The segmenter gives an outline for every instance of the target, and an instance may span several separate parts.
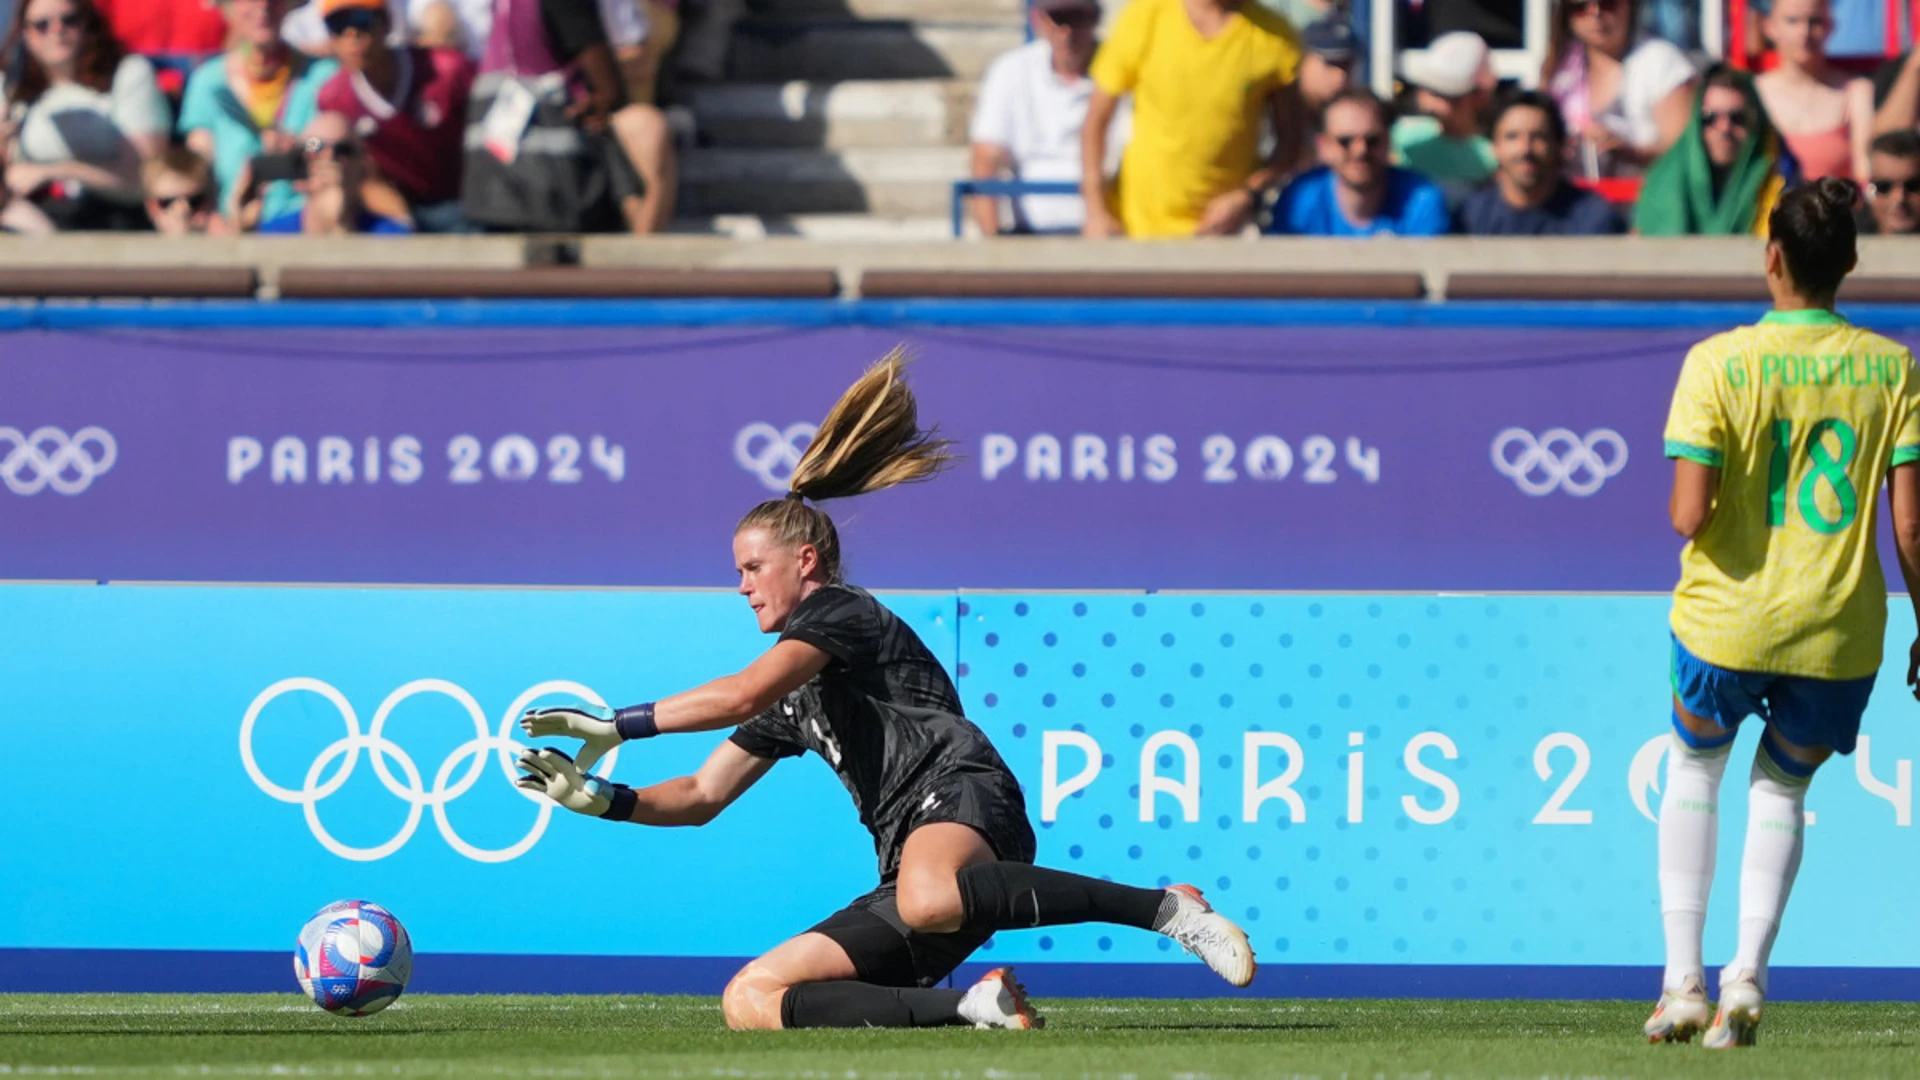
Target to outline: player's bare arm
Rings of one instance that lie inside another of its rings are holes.
[[[732,742],[722,742],[695,773],[634,790],[633,808],[625,819],[638,824],[658,826],[697,826],[709,823],[764,776],[775,763],[749,754]]]
[[[1695,539],[1705,528],[1712,515],[1719,470],[1692,460],[1681,458],[1675,460],[1675,476],[1670,502],[1670,517],[1675,531],[1682,537],[1689,540]]]
[[[721,677],[696,688],[663,699],[654,705],[654,719],[660,733],[712,731],[736,725],[758,715],[801,686],[824,668],[832,657],[815,646],[796,640],[780,641],[740,673]]]
[[[1887,484],[1893,536],[1901,574],[1911,601],[1920,614],[1920,462],[1897,465],[1887,473]],[[1920,638],[1910,646],[1908,667],[1905,681],[1917,700],[1920,700]]]

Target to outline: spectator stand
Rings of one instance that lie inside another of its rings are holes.
[[[963,238],[965,225],[965,208],[967,198],[977,196],[1013,198],[1040,195],[1080,195],[1079,183],[1071,181],[1042,181],[965,179],[956,181],[952,184],[951,207],[952,236],[956,239]]]
[[[1552,28],[1554,0],[1526,0],[1524,11],[1524,48],[1491,50],[1490,62],[1496,77],[1529,89],[1536,88],[1546,56]],[[1395,9],[1407,0],[1354,0],[1371,6],[1372,40],[1368,42],[1372,88],[1384,99],[1392,100],[1397,70],[1396,58],[1402,61],[1425,50],[1401,48],[1396,38]],[[1746,0],[1700,0],[1703,49],[1711,56],[1725,55],[1726,30],[1730,4],[1741,11],[1733,25],[1738,36]]]
[[[1715,31],[1725,24],[1729,37],[1725,54],[1732,66],[1742,70],[1766,71],[1774,65],[1774,55],[1756,35],[1750,40],[1748,29],[1755,19],[1757,8],[1750,0],[1724,0],[1727,10],[1724,24],[1718,20],[1702,28]],[[1920,0],[1911,0],[1903,17],[1902,5],[1893,0],[1885,4],[1886,20],[1883,53],[1863,56],[1831,56],[1830,61],[1839,69],[1870,76],[1879,65],[1903,54],[1911,37],[1911,28],[1920,22]],[[1709,6],[1718,9],[1722,0],[1709,0]]]

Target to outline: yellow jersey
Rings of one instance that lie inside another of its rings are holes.
[[[1286,19],[1249,0],[1229,18],[1224,29],[1211,39],[1201,37],[1180,0],[1129,0],[1093,59],[1090,76],[1102,91],[1115,97],[1133,94],[1133,133],[1122,158],[1115,210],[1131,238],[1192,237],[1209,199],[1243,186],[1256,167],[1265,104],[1274,92],[1293,81],[1303,52],[1298,35]]]
[[[1759,323],[1715,336],[1694,347],[1685,360],[1665,430],[1666,454],[1715,467],[1719,477],[1713,511],[1703,531],[1684,547],[1671,617],[1673,633],[1695,656],[1726,669],[1842,680],[1870,676],[1880,667],[1886,616],[1885,587],[1876,547],[1877,498],[1886,472],[1894,465],[1920,460],[1920,379],[1910,350],[1825,310],[1772,312]]]

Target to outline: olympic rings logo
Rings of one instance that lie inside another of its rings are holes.
[[[0,426],[0,479],[15,495],[32,496],[47,486],[64,495],[76,495],[87,489],[95,478],[109,470],[117,458],[117,446],[112,434],[99,426],[84,427],[70,438],[61,428],[44,425],[26,436],[11,426]],[[89,444],[97,448],[97,453],[89,449]]]
[[[1563,427],[1551,428],[1537,438],[1525,428],[1512,427],[1499,432],[1491,447],[1492,462],[1498,471],[1514,480],[1522,492],[1539,498],[1560,489],[1573,496],[1584,497],[1596,493],[1608,479],[1622,471],[1629,460],[1626,441],[1615,431],[1598,427],[1582,437]],[[1611,454],[1601,455],[1600,449],[1607,448]],[[1520,448],[1516,456],[1512,451],[1516,444]]]
[[[734,440],[733,451],[735,459],[741,468],[756,475],[764,486],[777,493],[786,493],[792,475],[808,445],[817,433],[817,425],[805,422],[793,423],[783,430],[764,422],[756,422],[741,429]]]
[[[501,863],[520,857],[537,843],[549,822],[555,804],[543,796],[515,787],[514,757],[526,747],[509,736],[523,710],[544,695],[566,693],[600,706],[607,703],[589,687],[567,680],[549,680],[528,688],[507,707],[496,732],[490,732],[480,705],[466,689],[443,679],[417,679],[396,689],[379,705],[365,734],[351,704],[334,686],[316,678],[296,677],[279,680],[261,692],[246,710],[239,732],[240,755],[247,774],[262,792],[279,801],[299,805],[315,839],[334,856],[363,863],[386,858],[405,845],[420,825],[424,811],[430,810],[441,836],[455,851],[479,863]],[[322,750],[309,767],[299,789],[283,787],[268,779],[257,763],[253,749],[254,727],[266,705],[293,691],[318,694],[334,707],[344,722],[347,734]],[[321,823],[317,805],[338,791],[351,777],[362,751],[368,752],[375,775],[388,792],[408,804],[408,816],[398,832],[386,842],[371,848],[353,847],[334,838]],[[417,764],[382,732],[394,709],[409,698],[428,693],[444,695],[463,707],[473,723],[474,737],[456,748],[436,769],[431,787],[424,787]],[[517,842],[501,850],[476,847],[457,835],[448,817],[445,805],[469,791],[481,778],[491,752],[509,789],[539,808],[531,829]],[[617,747],[603,758],[597,775],[607,776],[617,760]],[[322,778],[331,763],[344,759],[331,777]],[[389,769],[388,758],[398,764],[404,783]],[[463,762],[468,766],[454,779]]]

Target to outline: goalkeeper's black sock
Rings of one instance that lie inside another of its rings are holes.
[[[1154,930],[1178,904],[1165,889],[1143,889],[1023,863],[1000,861],[968,865],[956,875],[963,906],[963,928],[970,930],[998,930],[1093,922],[1103,922]]]
[[[892,1028],[964,1025],[958,1009],[965,992],[958,990],[884,987],[850,980],[798,984],[787,989],[780,1008],[783,1029],[884,1027]]]

